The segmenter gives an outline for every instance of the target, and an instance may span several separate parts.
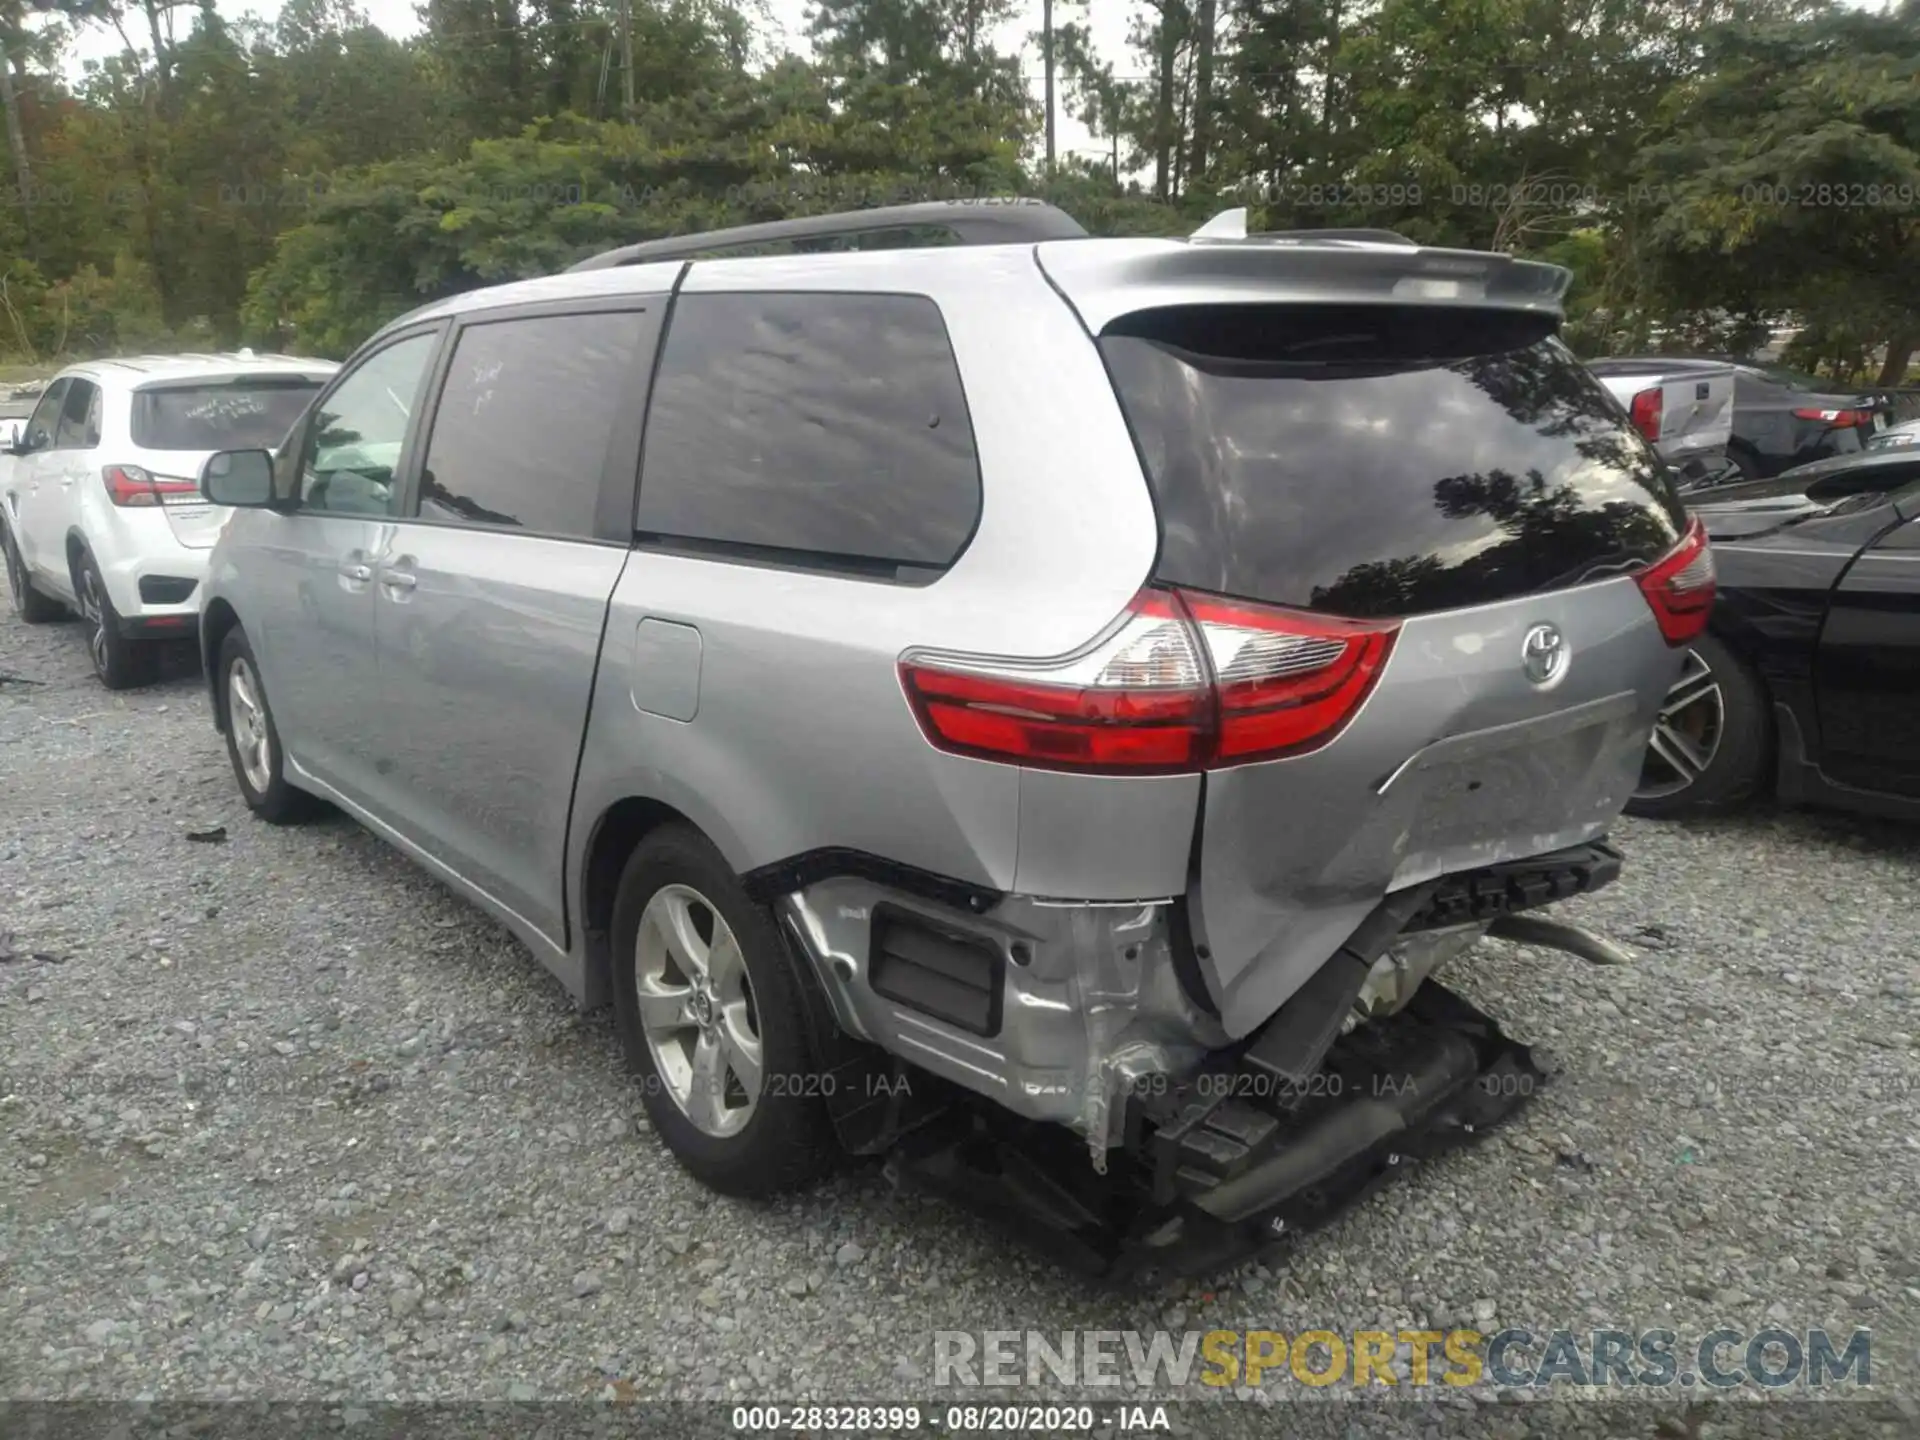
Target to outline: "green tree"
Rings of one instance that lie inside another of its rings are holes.
[[[1908,0],[1885,14],[1836,9],[1805,19],[1718,26],[1705,37],[1701,76],[1673,94],[1668,132],[1643,155],[1644,173],[1662,208],[1650,232],[1666,293],[1681,305],[1741,307],[1759,297],[1804,312],[1820,333],[1847,337],[1858,353],[1884,348],[1879,384],[1901,380],[1920,341],[1920,300],[1910,279],[1920,263],[1920,0]]]

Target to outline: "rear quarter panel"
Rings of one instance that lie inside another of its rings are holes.
[[[856,290],[928,295],[939,305],[958,361],[981,467],[982,503],[976,534],[950,570],[929,586],[898,585],[640,549],[613,596],[583,760],[570,849],[575,889],[588,836],[608,807],[629,795],[656,799],[686,813],[742,873],[822,847],[848,847],[996,890],[1014,889],[1022,866],[1022,770],[935,751],[921,734],[898,683],[897,658],[913,646],[1032,659],[1068,653],[1099,633],[1146,581],[1158,534],[1141,468],[1097,352],[1074,315],[1044,281],[1027,246],[943,254],[935,266],[909,252],[695,264],[682,292]],[[637,633],[647,619],[690,626],[700,634],[692,699],[681,682],[665,687],[681,720],[641,707],[663,688],[640,672],[638,656],[658,655]],[[1176,841],[1164,850],[1170,874],[1147,889],[1179,887],[1197,780],[1139,793]],[[1128,817],[1106,814],[1106,826],[1080,833],[1089,854],[1122,842]],[[1145,879],[1137,865],[1097,882],[1136,892]],[[1062,885],[1090,884],[1099,864],[1046,877]],[[1168,812],[1164,800],[1184,783],[1186,798]]]

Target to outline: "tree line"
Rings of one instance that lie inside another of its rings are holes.
[[[1784,0],[1136,0],[1126,54],[1096,54],[1087,0],[1042,0],[1040,29],[1021,50],[996,42],[1027,13],[1020,0],[813,0],[807,55],[776,47],[759,0],[423,0],[419,35],[400,41],[373,27],[350,0],[288,0],[273,23],[224,20],[207,0],[0,0],[0,107],[5,111],[9,179],[0,189],[0,355],[32,361],[140,347],[262,345],[340,356],[392,315],[459,289],[556,270],[598,249],[661,235],[888,201],[1023,194],[1059,202],[1096,233],[1184,234],[1222,207],[1247,204],[1262,227],[1381,226],[1434,245],[1497,249],[1558,261],[1575,270],[1568,335],[1587,353],[1671,346],[1748,352],[1785,320],[1800,327],[1790,359],[1837,376],[1890,383],[1906,376],[1920,338],[1920,0],[1882,12]],[[83,29],[112,37],[118,52],[70,82],[65,57]],[[1059,153],[1041,93],[1095,136],[1094,147]]]

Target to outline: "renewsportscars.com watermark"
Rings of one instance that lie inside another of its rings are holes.
[[[995,1388],[1043,1383],[1161,1390],[1187,1387],[1258,1388],[1289,1380],[1305,1387],[1469,1387],[1660,1390],[1678,1387],[1726,1390],[1750,1384],[1768,1389],[1871,1386],[1871,1332],[1860,1328],[1838,1338],[1820,1327],[1797,1332],[1775,1327],[1749,1331],[1724,1326],[1689,1339],[1672,1330],[1558,1329],[1543,1331],[1511,1326],[1491,1333],[1476,1330],[1128,1331],[935,1331],[933,1382],[938,1387]]]

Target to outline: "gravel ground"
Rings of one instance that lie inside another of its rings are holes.
[[[1691,828],[1622,822],[1626,876],[1568,914],[1641,950],[1623,971],[1494,944],[1452,974],[1453,984],[1558,1060],[1559,1080],[1481,1147],[1428,1165],[1276,1264],[1164,1290],[1100,1291],[935,1200],[893,1190],[871,1165],[769,1207],[715,1199],[681,1174],[643,1123],[605,1016],[582,1016],[511,937],[342,817],[284,832],[253,822],[239,802],[189,657],[158,687],[115,697],[92,681],[77,625],[25,628],[9,613],[0,622],[0,1144],[0,1398],[405,1400],[640,1398],[927,1399],[934,1330],[1531,1327],[1872,1329],[1874,1392],[1899,1406],[1875,1429],[1864,1406],[1768,1406],[1768,1422],[1822,1434],[1915,1433],[1920,1412],[1920,950],[1909,908],[1920,873],[1920,831],[1770,810]],[[1577,1406],[1547,1427],[1488,1390],[1439,1410],[1406,1404],[1370,1412],[1364,1433],[1659,1434],[1645,1405],[1618,1422]],[[1290,1433],[1360,1434],[1326,1393],[1283,1380],[1239,1399],[1285,1405]],[[1730,1403],[1702,1433],[1757,1434],[1752,1406]],[[1265,1409],[1220,1405],[1202,1434]]]

